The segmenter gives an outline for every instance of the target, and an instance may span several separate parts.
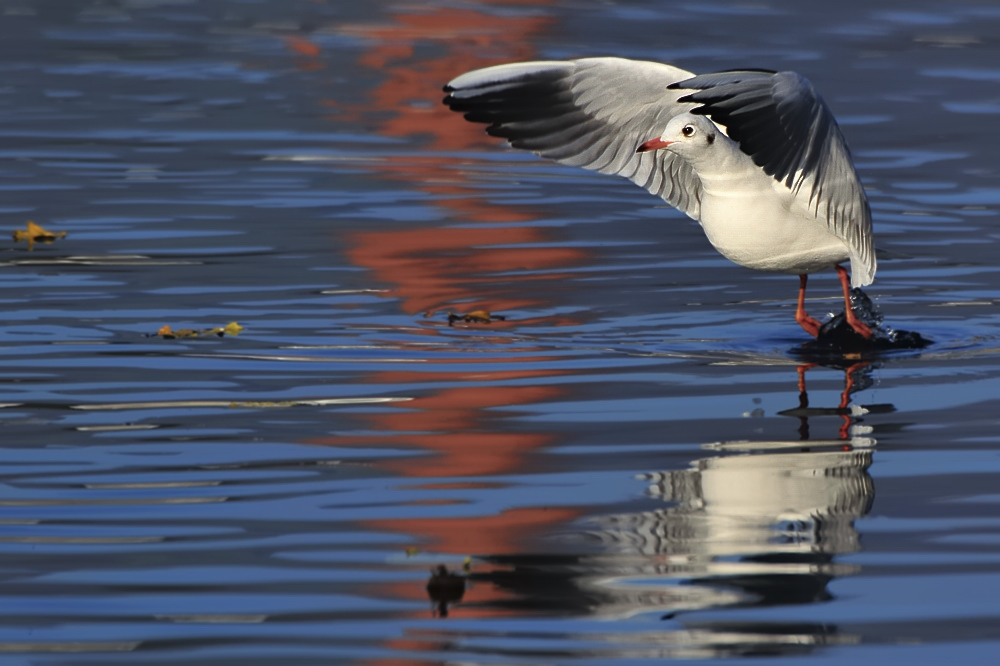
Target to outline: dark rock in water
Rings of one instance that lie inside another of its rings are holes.
[[[855,315],[873,331],[871,339],[866,339],[854,331],[847,323],[844,313],[839,313],[821,327],[818,337],[799,346],[796,350],[806,353],[843,353],[862,354],[866,352],[875,352],[895,350],[913,350],[923,348],[933,343],[916,332],[895,330],[883,324],[883,317],[876,309],[873,303],[861,289],[856,288],[851,291],[852,305]]]

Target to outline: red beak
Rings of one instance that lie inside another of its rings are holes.
[[[663,148],[671,144],[672,142],[662,140],[664,139],[658,137],[647,141],[638,146],[635,152],[640,153],[651,151]]]

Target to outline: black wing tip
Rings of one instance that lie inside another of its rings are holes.
[[[713,112],[705,104],[705,100],[697,100],[693,98],[696,93],[692,93],[678,98],[677,102],[684,103],[701,104],[699,106],[689,109],[689,113],[697,115],[709,116]]]
[[[487,135],[507,140],[508,142],[512,142],[515,138],[510,130],[499,123],[494,123],[487,126],[485,130]]]

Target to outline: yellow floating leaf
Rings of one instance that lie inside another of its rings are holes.
[[[165,339],[188,338],[199,337],[202,332],[192,329],[181,329],[173,330],[171,326],[167,325],[163,325],[154,335]]]
[[[217,327],[205,329],[181,329],[173,330],[171,326],[165,325],[158,330],[153,336],[161,337],[165,339],[188,338],[194,338],[215,335],[222,338],[226,335],[237,335],[244,329],[236,322],[231,322],[224,327]]]
[[[33,250],[33,246],[35,242],[51,243],[58,239],[65,237],[68,233],[64,231],[54,232],[50,232],[32,221],[28,221],[25,230],[15,230],[12,235],[15,242],[19,242],[23,240],[27,241],[29,251]]]

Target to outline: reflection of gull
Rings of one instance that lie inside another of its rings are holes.
[[[511,145],[566,164],[626,177],[700,222],[713,247],[733,262],[751,268],[800,275],[797,322],[815,338],[821,324],[803,311],[807,274],[836,267],[842,284],[848,325],[867,339],[872,331],[852,314],[847,271],[838,264],[850,260],[852,286],[870,285],[876,271],[869,206],[844,139],[827,105],[807,80],[794,72],[732,71],[698,76],[670,65],[613,58],[591,58],[579,60],[516,63],[472,71],[448,82],[446,103],[471,121],[489,123],[488,133],[508,139]]]
[[[693,461],[689,468],[646,474],[650,495],[673,505],[659,509],[597,518],[600,528],[590,535],[599,541],[606,555],[594,560],[606,565],[601,574],[578,580],[581,587],[606,599],[596,610],[601,614],[620,615],[653,610],[669,613],[740,604],[807,603],[827,598],[826,585],[833,576],[848,573],[853,568],[833,563],[835,556],[856,551],[860,547],[853,521],[870,510],[875,488],[867,471],[872,459],[874,439],[845,436],[851,428],[841,426],[838,439],[800,441],[729,441],[702,445],[714,455]],[[808,418],[834,416],[850,420],[850,394],[867,381],[871,366],[863,363],[847,367],[844,391],[836,408],[809,408],[804,382],[809,363],[798,367],[799,408],[787,411],[802,421],[798,435],[809,440]]]
[[[617,658],[696,658],[807,652],[819,646],[857,642],[858,638],[833,624],[801,622],[768,616],[758,621],[744,611],[734,620],[724,610],[772,605],[810,604],[829,599],[828,585],[834,577],[854,574],[858,567],[836,561],[839,556],[857,551],[861,545],[853,522],[870,511],[875,487],[867,472],[872,460],[874,439],[855,438],[808,439],[808,428],[799,427],[800,440],[717,442],[703,445],[704,456],[683,469],[643,474],[657,509],[593,517],[580,545],[587,554],[494,556],[489,558],[498,569],[479,577],[512,594],[511,607],[532,611],[549,607],[578,613],[582,607],[596,617],[613,618],[655,614],[667,621],[648,632],[592,634],[591,638],[624,645]],[[801,366],[799,407],[791,411],[800,420],[840,421],[852,392],[868,382],[872,365],[846,363],[848,377],[837,407],[809,407],[805,389],[805,366]]]
[[[690,469],[648,474],[651,495],[677,506],[650,511],[601,517],[597,520],[601,528],[591,535],[601,541],[614,576],[595,576],[577,581],[582,587],[611,596],[595,611],[603,615],[625,615],[657,609],[661,612],[687,611],[742,603],[809,602],[826,597],[825,586],[832,577],[850,572],[850,567],[832,565],[832,556],[856,551],[860,545],[852,522],[869,511],[875,491],[867,469],[871,462],[871,450],[801,451],[795,451],[716,456],[695,461]]]
[[[656,513],[672,524],[657,536],[660,552],[679,549],[686,553],[710,556],[806,552],[843,553],[855,550],[858,542],[851,521],[867,512],[874,494],[872,482],[866,471],[871,459],[871,451],[825,451],[721,456],[696,461],[694,469],[651,474],[650,493],[667,501],[677,502],[679,506]],[[677,540],[670,536],[685,535]]]
[[[851,521],[867,512],[874,495],[873,484],[866,471],[871,461],[871,451],[819,451],[719,456],[696,461],[691,469],[648,474],[651,495],[678,506],[654,511],[601,518],[617,550],[650,555],[684,554],[684,575],[718,572],[710,558],[725,555],[750,555],[756,557],[766,554],[814,552],[836,554],[854,551],[858,540]]]
[[[655,509],[592,517],[587,530],[562,536],[575,547],[565,554],[520,554],[483,557],[495,568],[472,576],[507,593],[507,600],[495,603],[496,609],[538,613],[539,608],[611,619],[643,614],[650,631],[590,633],[590,640],[617,644],[606,652],[617,658],[710,658],[807,653],[823,645],[857,643],[859,637],[832,623],[799,621],[795,609],[755,617],[755,606],[810,604],[830,599],[829,584],[836,577],[856,573],[858,567],[837,559],[861,548],[854,522],[869,511],[874,498],[874,484],[867,472],[874,454],[874,438],[808,439],[808,428],[799,428],[799,439],[756,442],[737,440],[703,444],[703,455],[683,469],[642,474]],[[799,407],[790,411],[796,419],[839,423],[853,392],[869,384],[872,365],[843,361],[848,376],[837,406],[809,407],[805,389],[806,364],[801,366]],[[745,358],[722,353],[714,361],[772,365],[782,362],[782,358]],[[857,407],[859,414],[871,409],[892,410],[892,405]],[[657,615],[665,622],[648,624]],[[788,372],[793,385],[797,373]]]

